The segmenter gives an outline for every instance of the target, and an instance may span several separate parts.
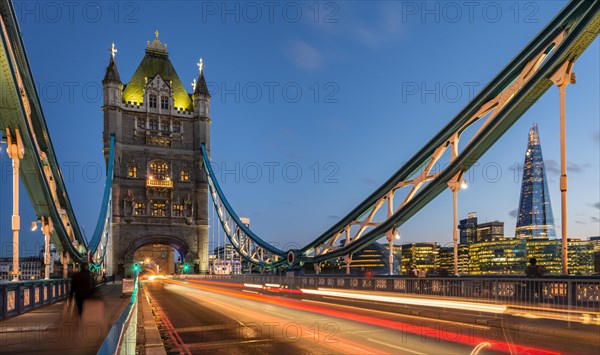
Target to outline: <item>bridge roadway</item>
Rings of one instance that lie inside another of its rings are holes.
[[[159,327],[167,351],[187,354],[208,353],[244,354],[269,353],[295,354],[300,353],[329,354],[334,353],[352,354],[365,353],[422,354],[470,354],[476,347],[480,348],[479,354],[515,353],[524,354],[554,354],[563,353],[598,354],[600,349],[600,326],[516,317],[512,315],[487,315],[459,310],[453,312],[414,307],[384,305],[372,302],[318,297],[297,294],[292,290],[276,294],[255,287],[203,280],[157,280],[143,284],[157,315]]]
[[[94,301],[95,305],[84,311],[84,317],[80,319],[73,301],[63,301],[36,309],[30,312],[0,322],[0,354],[58,354],[65,355],[96,354],[107,335],[111,325],[123,311],[128,302],[129,297],[122,297],[122,282],[100,286],[97,290],[98,299],[102,301],[100,306],[98,300]]]

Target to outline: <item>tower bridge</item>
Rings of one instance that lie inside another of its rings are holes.
[[[566,198],[567,194],[566,159],[564,135],[566,86],[574,83],[573,66],[579,57],[600,33],[600,1],[570,1],[486,86],[405,164],[344,217],[304,246],[284,251],[266,242],[243,222],[219,185],[210,164],[210,99],[202,59],[198,63],[198,75],[189,94],[170,61],[166,45],[160,41],[158,30],[148,43],[142,60],[127,83],[122,81],[113,44],[102,83],[104,124],[103,141],[107,170],[103,200],[96,228],[88,241],[79,226],[60,170],[11,2],[0,1],[1,27],[0,74],[3,95],[0,108],[0,123],[13,167],[13,210],[11,222],[13,241],[13,282],[2,286],[2,317],[11,317],[66,297],[68,292],[67,265],[93,262],[107,273],[128,276],[139,257],[147,267],[167,270],[177,257],[194,264],[198,274],[185,281],[173,279],[139,288],[136,279],[131,298],[100,349],[100,353],[135,352],[135,343],[125,334],[136,334],[138,308],[151,302],[170,333],[169,351],[191,353],[191,349],[207,349],[203,343],[187,345],[169,320],[168,313],[182,319],[218,319],[212,308],[219,309],[238,324],[249,324],[251,319],[282,320],[255,309],[265,304],[286,311],[286,318],[309,324],[304,312],[332,317],[350,327],[357,318],[362,327],[353,337],[372,326],[387,328],[383,340],[365,337],[360,345],[348,339],[333,347],[336,352],[375,352],[381,348],[408,351],[403,345],[384,342],[399,330],[416,337],[432,330],[407,328],[407,321],[397,321],[399,308],[414,307],[419,313],[441,308],[461,310],[460,317],[486,318],[485,327],[491,327],[497,315],[584,324],[600,321],[599,280],[568,278]],[[302,264],[313,264],[318,275],[322,261],[342,257],[348,269],[354,253],[383,237],[389,242],[390,268],[398,228],[448,188],[452,192],[454,216],[454,274],[457,274],[458,236],[457,200],[464,174],[552,86],[559,87],[561,114],[561,170],[563,278],[536,280],[508,278],[407,280],[403,278],[235,277],[209,278],[208,273],[208,214],[210,202],[225,235],[240,255],[259,269],[294,268]],[[19,281],[19,182],[23,182],[45,236],[46,255],[52,242],[61,253],[65,279],[29,284]],[[508,340],[487,341],[486,337],[465,337],[459,330],[430,352],[447,351],[447,346],[460,353],[489,347],[501,352],[547,353],[548,349],[510,344]],[[553,346],[564,347],[549,330],[544,339]],[[433,166],[445,159],[450,164],[436,172]],[[253,344],[263,342],[266,338],[254,335],[247,340]],[[381,313],[390,311],[394,320],[382,322]],[[207,332],[214,331],[187,327],[180,332]],[[284,347],[279,343],[270,343],[275,351]],[[373,304],[391,304],[384,311]],[[147,292],[148,298],[138,298],[138,292]]]
[[[120,274],[131,273],[134,252],[151,253],[154,244],[172,245],[186,261],[196,264],[200,273],[208,273],[208,185],[203,171],[200,146],[209,146],[210,124],[210,96],[203,71],[202,59],[198,62],[199,73],[191,95],[187,92],[169,58],[166,44],[160,43],[158,30],[153,41],[149,41],[143,58],[127,84],[121,81],[115,58],[115,50],[113,44],[103,82],[104,141],[105,151],[109,151],[110,137],[115,136],[115,170],[112,191],[112,199],[119,202],[112,205],[112,268]]]
[[[573,64],[596,37],[598,30],[597,4],[591,0],[570,3],[526,46],[437,134],[381,186],[336,223],[311,242],[299,249],[281,250],[266,242],[241,221],[216,180],[210,165],[210,94],[207,87],[202,59],[197,64],[199,71],[191,93],[186,90],[170,60],[166,45],[160,41],[158,32],[149,40],[142,60],[128,82],[123,84],[118,68],[115,45],[111,46],[106,71],[103,79],[104,149],[108,169],[102,208],[94,234],[89,241],[84,238],[71,205],[54,152],[11,4],[3,2],[3,82],[6,87],[2,119],[9,154],[17,171],[29,172],[14,175],[14,186],[22,178],[47,238],[63,252],[63,264],[92,260],[103,265],[108,272],[127,273],[137,250],[157,244],[170,245],[202,274],[208,271],[208,195],[224,232],[241,257],[261,268],[295,267],[304,263],[313,263],[318,272],[320,262],[341,256],[350,264],[354,252],[383,237],[388,239],[391,259],[397,229],[444,190],[451,189],[454,199],[455,275],[458,238],[457,195],[465,172],[553,85],[560,86],[563,99],[566,85],[574,81]],[[13,224],[14,238],[17,245],[20,226],[17,193],[15,189]],[[562,175],[563,213],[566,209],[566,174]],[[563,223],[563,255],[566,255],[566,223]],[[443,159],[450,163],[438,172],[434,168]],[[563,273],[568,272],[565,261]]]

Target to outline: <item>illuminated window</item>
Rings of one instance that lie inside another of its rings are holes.
[[[153,203],[152,206],[152,212],[151,210],[152,216],[159,217],[164,217],[166,216],[167,208],[166,210],[167,205],[164,203]]]
[[[180,173],[180,181],[187,182],[188,182],[190,177],[189,174],[189,170],[187,169],[182,169]]]
[[[169,176],[169,167],[167,163],[163,161],[157,160],[150,162],[149,167],[149,172],[152,176],[152,177],[156,179],[163,180],[167,179]]]
[[[146,214],[146,203],[135,203],[134,210],[134,214],[137,216],[142,216]]]
[[[129,164],[127,176],[129,178],[137,178],[138,176],[138,168],[136,165],[132,164],[130,166]]]
[[[168,97],[164,96],[161,96],[161,109],[165,110],[169,109],[169,101]]]
[[[149,129],[152,130],[158,130],[158,120],[150,120],[149,123]]]
[[[184,209],[183,204],[174,204],[173,207],[173,216],[176,217],[183,217],[183,213]]]
[[[157,106],[157,97],[158,96],[150,94],[152,95],[149,95],[149,107],[152,108],[156,108]]]

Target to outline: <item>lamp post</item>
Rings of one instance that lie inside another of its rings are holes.
[[[461,189],[466,189],[467,185],[465,181],[459,178],[448,181],[448,185],[453,195],[453,258],[453,271],[454,275],[458,275],[458,214],[457,207],[458,191]]]
[[[42,217],[42,232],[44,235],[44,251],[45,279],[50,279],[50,236],[53,227],[50,219]]]
[[[6,128],[6,134],[8,150],[8,156],[12,159],[13,175],[13,212],[11,224],[12,224],[13,240],[13,281],[19,281],[19,236],[20,226],[19,203],[19,175],[20,161],[24,155],[24,149],[18,128],[14,130],[14,137],[11,133],[10,129]]]
[[[560,136],[561,174],[560,180],[561,202],[561,221],[562,243],[562,268],[563,274],[568,275],[568,235],[567,212],[567,197],[568,181],[566,171],[566,89],[567,85],[576,83],[576,79],[575,74],[572,70],[573,62],[566,61],[552,77],[551,79],[555,85],[559,87],[560,105]]]

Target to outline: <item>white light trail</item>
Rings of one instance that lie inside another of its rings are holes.
[[[507,305],[497,305],[476,303],[472,302],[452,301],[437,299],[429,299],[388,296],[332,291],[321,289],[316,290],[312,289],[301,289],[302,293],[309,294],[354,299],[410,305],[424,306],[442,308],[449,308],[490,313],[503,313],[507,310]]]

